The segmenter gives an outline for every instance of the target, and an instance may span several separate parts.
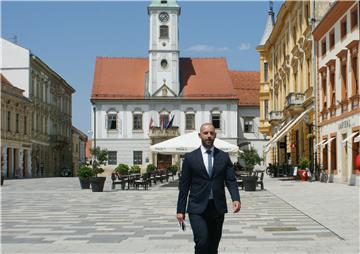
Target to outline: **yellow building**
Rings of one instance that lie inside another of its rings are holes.
[[[1,166],[1,174],[5,176],[5,178],[24,177],[32,177],[31,156],[32,149],[31,140],[31,119],[32,105],[30,100],[23,96],[24,90],[18,88],[14,86],[0,73],[1,83]]]
[[[314,154],[314,128],[315,118],[314,114],[315,98],[313,75],[313,55],[312,22],[320,18],[329,6],[329,2],[297,1],[285,1],[279,11],[276,22],[274,22],[274,14],[271,7],[268,20],[263,37],[257,49],[260,55],[260,132],[270,137],[270,142],[266,145],[267,157],[267,162],[284,166],[285,169],[291,169],[285,165],[298,165],[302,157],[313,162]],[[289,174],[293,172],[284,170]]]

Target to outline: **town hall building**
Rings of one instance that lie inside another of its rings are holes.
[[[114,167],[120,163],[145,165],[152,162],[160,168],[166,167],[174,163],[177,158],[171,155],[161,154],[152,154],[149,149],[151,145],[180,135],[199,130],[202,123],[211,122],[215,126],[218,138],[233,144],[238,144],[238,126],[239,122],[238,111],[239,97],[234,85],[235,76],[242,72],[229,71],[225,58],[198,58],[180,57],[179,42],[179,24],[180,8],[175,0],[153,0],[148,7],[148,12],[150,20],[149,54],[147,58],[97,57],[96,60],[91,98],[92,108],[92,121],[93,145],[107,149],[109,157],[108,164]],[[259,90],[259,81],[255,84]]]

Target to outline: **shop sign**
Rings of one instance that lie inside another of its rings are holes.
[[[345,120],[343,121],[338,124],[338,128],[339,130],[347,128],[350,128],[351,126],[350,120]]]

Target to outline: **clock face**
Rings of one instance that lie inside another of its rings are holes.
[[[168,22],[169,18],[169,14],[165,12],[161,12],[159,15],[159,20],[163,23],[164,23]]]

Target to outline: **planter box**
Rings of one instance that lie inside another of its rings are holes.
[[[79,178],[81,189],[90,189],[90,179],[89,177],[83,178],[84,177],[79,177]]]
[[[244,176],[243,179],[243,184],[246,192],[247,191],[256,191],[257,182],[258,178],[257,176]]]
[[[90,181],[92,192],[103,192],[104,185],[106,178],[107,177],[92,177],[91,176]]]

